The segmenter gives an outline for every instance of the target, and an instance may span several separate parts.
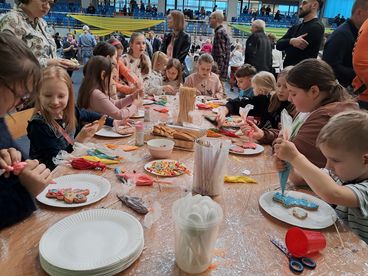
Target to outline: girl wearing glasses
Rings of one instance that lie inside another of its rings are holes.
[[[13,110],[22,102],[22,98],[31,97],[32,93],[24,91],[37,91],[40,80],[41,69],[37,60],[22,41],[7,33],[0,33],[0,93],[2,101],[0,103],[0,211],[0,229],[16,223],[31,215],[36,208],[34,202],[33,197],[37,196],[48,184],[51,181],[50,170],[36,160],[25,160],[24,155],[18,149],[10,134],[5,122],[4,116]],[[19,163],[22,161],[26,163]]]
[[[54,1],[44,0],[20,0],[15,10],[12,10],[6,14],[4,16],[0,21],[0,32],[8,32],[25,42],[28,47],[38,60],[42,67],[45,67],[51,65],[57,65],[70,70],[76,69],[75,64],[69,60],[65,59],[58,59],[56,53],[56,46],[51,34],[47,32],[47,22],[41,17],[47,15]]]

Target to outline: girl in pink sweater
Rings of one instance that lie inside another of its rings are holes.
[[[122,99],[114,100],[116,99],[111,98],[109,88],[112,81],[112,72],[113,66],[111,59],[100,56],[95,56],[90,59],[85,68],[85,75],[80,88],[77,103],[78,107],[88,109],[103,114],[105,114],[117,120],[122,120],[127,119],[135,113],[137,112],[139,106],[143,104],[139,97],[144,95],[141,89],[132,94]]]
[[[213,57],[208,54],[204,54],[199,57],[198,63],[198,71],[192,74],[185,79],[184,86],[192,87],[197,89],[197,95],[209,96],[215,98],[220,99],[224,98],[224,90],[221,82],[218,76],[214,73],[212,73],[212,67],[214,63]]]

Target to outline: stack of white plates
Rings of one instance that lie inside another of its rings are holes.
[[[114,275],[126,269],[137,260],[143,251],[144,243],[144,236],[143,229],[139,221],[132,216],[122,211],[106,209],[95,209],[78,213],[65,218],[48,229],[41,238],[39,246],[40,262],[43,269],[50,275]]]

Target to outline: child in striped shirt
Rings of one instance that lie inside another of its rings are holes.
[[[336,210],[338,215],[363,240],[368,244],[368,131],[368,113],[365,111],[348,111],[333,116],[320,132],[316,143],[327,160],[326,167],[330,174],[326,174],[314,165],[303,155],[299,152],[293,143],[280,138],[276,139],[275,152],[279,159],[289,162],[294,167],[316,194],[328,203],[337,205]]]

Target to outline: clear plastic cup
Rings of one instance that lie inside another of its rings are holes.
[[[296,257],[304,257],[322,250],[326,247],[326,240],[324,236],[321,232],[304,230],[297,227],[293,227],[287,231],[285,238],[286,247],[291,254]]]
[[[195,223],[191,220],[184,219],[179,215],[183,208],[181,203],[184,198],[175,202],[172,209],[172,213],[175,224],[175,254],[176,262],[179,268],[184,271],[191,274],[200,273],[206,271],[211,264],[213,253],[217,238],[220,224],[223,218],[223,214],[221,206],[216,203],[217,207],[215,211],[216,217],[208,223]]]

